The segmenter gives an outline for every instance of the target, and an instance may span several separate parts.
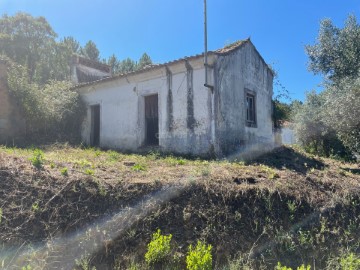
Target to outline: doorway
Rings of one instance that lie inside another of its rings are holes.
[[[93,146],[99,146],[100,144],[100,105],[92,105],[91,107],[90,105],[91,113],[91,126],[90,141],[90,145]]]
[[[146,136],[145,141],[147,145],[159,145],[159,129],[158,108],[158,95],[156,94],[154,95],[146,96],[145,99],[145,132]]]

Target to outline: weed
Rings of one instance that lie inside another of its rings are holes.
[[[294,216],[297,209],[296,201],[289,201],[291,200],[287,201],[287,205],[290,213],[290,220],[293,221],[295,216]]]
[[[282,266],[280,262],[278,262],[277,267],[276,265],[275,270],[292,270],[292,268],[286,266]],[[302,265],[296,268],[296,270],[311,270],[311,266],[309,265],[305,266],[303,263]]]
[[[152,239],[150,242],[147,247],[147,251],[145,255],[145,260],[148,265],[153,265],[155,264],[164,262],[169,259],[171,251],[171,244],[170,244],[172,237],[171,233],[167,236],[165,235],[161,235],[161,230],[159,229],[152,235]]]
[[[99,195],[104,196],[106,196],[107,193],[105,188],[104,185],[103,186],[99,180],[94,181],[96,182],[98,189]]]
[[[35,212],[39,211],[39,204],[37,201],[33,203],[31,209],[32,207],[32,211]]]
[[[53,169],[54,169],[56,165],[54,164],[56,163],[52,162],[50,164],[50,168]]]
[[[43,165],[44,158],[44,154],[42,150],[38,149],[34,149],[33,152],[32,157],[30,159],[31,162],[34,167],[38,169],[41,169]]]
[[[118,152],[114,151],[109,151],[107,152],[108,154],[108,160],[111,162],[117,162],[120,158],[120,154]]]
[[[142,171],[146,171],[146,167],[144,165],[138,164],[133,165],[131,168],[133,171],[138,171],[136,172]]]
[[[279,174],[276,173],[275,170],[265,165],[260,165],[261,171],[262,172],[263,172],[268,174],[268,178],[272,180],[278,178],[279,178]]]
[[[86,256],[82,256],[80,259],[76,259],[75,262],[76,266],[81,270],[96,270],[96,268],[95,266],[91,267],[90,264],[90,260],[89,256],[85,255]]]
[[[66,176],[68,176],[68,168],[65,167],[60,170],[61,174],[61,175]]]
[[[207,246],[205,242],[198,241],[196,247],[191,246],[190,244],[188,254],[186,257],[186,261],[187,269],[190,270],[211,270],[212,268],[212,255],[211,253],[212,247],[209,243]]]
[[[292,268],[289,268],[285,266],[282,266],[280,262],[278,262],[276,268],[275,266],[275,270],[292,270]]]
[[[93,165],[89,161],[85,159],[83,159],[73,162],[78,166],[83,167],[81,168],[89,167],[93,167]]]
[[[173,166],[181,165],[185,165],[186,164],[186,160],[184,159],[178,158],[171,156],[167,156],[169,157],[166,157],[164,161],[170,165]]]
[[[21,270],[32,270],[32,268],[29,264],[27,265],[22,267]]]
[[[156,160],[160,159],[160,152],[156,151],[150,151],[148,154],[148,158],[151,160]]]
[[[207,166],[203,168],[202,167],[201,174],[204,178],[205,177],[209,176],[211,172],[210,168]]]
[[[85,174],[88,175],[93,176],[95,174],[94,170],[87,168],[89,169],[85,169]]]
[[[343,270],[355,270],[360,269],[360,257],[355,255],[354,253],[350,253],[340,258],[340,262],[341,268]]]

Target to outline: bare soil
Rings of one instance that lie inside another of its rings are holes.
[[[219,269],[231,259],[240,256],[255,269],[263,267],[270,269],[279,261],[293,268],[303,263],[315,264],[317,269],[325,268],[328,259],[348,248],[359,254],[360,238],[360,170],[359,165],[311,156],[293,148],[281,147],[250,162],[192,160],[176,157],[163,157],[156,153],[145,155],[126,155],[112,151],[84,150],[60,145],[43,147],[45,155],[40,168],[35,168],[29,158],[33,155],[31,150],[0,148],[0,264],[6,269],[18,269],[29,264],[34,269],[74,269],[86,261],[97,269],[127,269],[135,262],[142,264],[147,245],[153,232],[160,228],[163,234],[173,234],[174,250],[179,259],[179,266],[183,267],[188,245],[202,239],[213,246],[214,267]]]

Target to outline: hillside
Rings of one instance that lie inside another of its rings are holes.
[[[330,267],[339,263],[340,257],[350,252],[360,254],[360,196],[360,169],[358,165],[308,155],[297,149],[282,147],[251,162],[193,160],[169,156],[162,156],[155,152],[146,155],[122,154],[118,152],[76,148],[65,145],[42,146],[42,151],[0,147],[0,266],[6,269],[18,269],[28,266],[34,269],[84,269],[86,263],[99,269],[133,269],[145,269],[144,255],[152,234],[159,228],[165,234],[172,234],[175,253],[178,259],[178,269],[183,269],[187,246],[201,239],[213,246],[214,268],[238,269],[247,266],[251,269],[273,269],[277,262],[293,267],[306,263],[321,269],[337,269]]]

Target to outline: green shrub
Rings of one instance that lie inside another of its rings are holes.
[[[44,158],[44,152],[39,149],[35,149],[31,158],[30,159],[31,162],[34,167],[38,169],[41,169],[43,164]]]
[[[192,270],[211,270],[212,268],[212,255],[211,253],[212,247],[209,243],[207,246],[205,242],[198,241],[196,247],[191,246],[190,244],[188,254],[186,260],[187,269]]]
[[[283,267],[279,261],[277,265],[275,268],[275,270],[292,270],[292,268],[284,266]],[[303,263],[301,266],[297,267],[297,269],[295,270],[311,270],[311,266],[309,265],[305,266]]]
[[[171,249],[171,244],[170,244],[172,237],[171,233],[167,236],[165,235],[161,235],[161,230],[159,229],[152,235],[152,239],[148,245],[147,251],[145,255],[145,260],[148,265],[153,265],[158,263],[162,263],[170,259]]]
[[[343,256],[340,260],[341,269],[344,270],[355,270],[360,269],[360,257],[355,255],[354,253],[350,253],[345,256]]]
[[[280,262],[278,262],[276,268],[275,266],[275,270],[292,270],[292,268],[289,268],[285,266],[282,266]]]
[[[85,175],[86,174],[91,176],[95,174],[94,170],[90,169],[86,169],[85,171]]]
[[[65,167],[60,170],[62,171],[60,171],[63,176],[68,176],[68,168]]]
[[[143,165],[139,164],[135,164],[132,168],[132,170],[137,171],[146,171],[146,167]]]

